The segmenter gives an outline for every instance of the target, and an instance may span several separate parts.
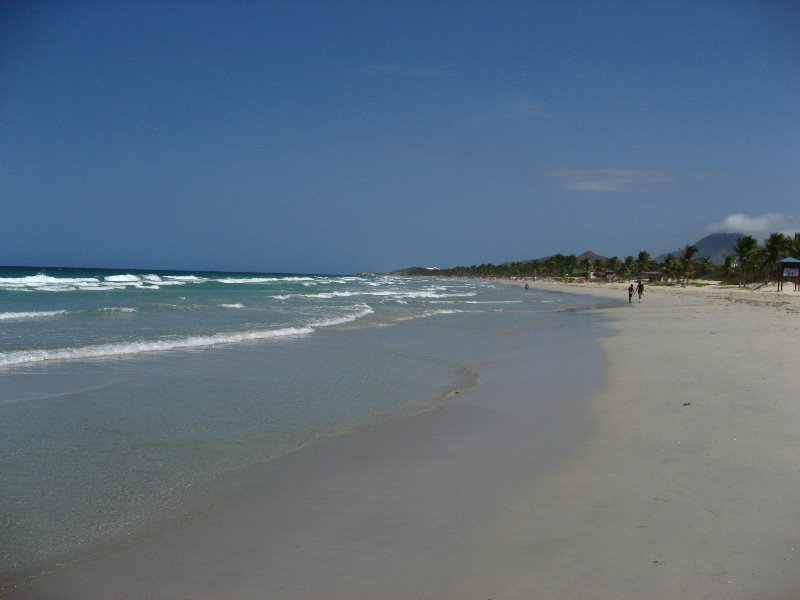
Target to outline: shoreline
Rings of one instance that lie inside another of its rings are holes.
[[[756,290],[729,285],[724,285],[714,281],[698,281],[685,287],[677,284],[645,283],[645,296],[649,293],[663,296],[707,298],[713,300],[740,301],[749,301],[759,304],[770,304],[781,307],[793,312],[800,312],[800,292],[793,291],[790,286],[785,286],[783,291],[777,291],[775,284],[771,283]],[[563,293],[594,295],[624,301],[628,298],[626,291],[630,283],[637,284],[635,279],[623,282],[611,282],[596,280],[585,282],[564,282],[551,279],[542,279],[534,281],[502,279],[502,283],[522,287],[526,282],[531,288]],[[638,304],[638,299],[634,293],[633,301]]]
[[[564,357],[584,355],[586,373],[599,376],[603,365],[596,337],[605,330],[605,319],[589,310],[574,316],[535,311],[487,313],[492,325],[469,324],[475,317],[439,324],[453,361],[480,372],[481,385],[454,395],[433,411],[376,423],[320,442],[237,474],[232,486],[163,527],[147,528],[113,548],[103,543],[92,557],[72,561],[47,575],[20,584],[17,592],[7,591],[8,597],[84,598],[89,597],[251,597],[244,588],[252,585],[261,597],[315,598],[340,597],[384,597],[386,589],[408,590],[406,597],[447,594],[453,583],[441,573],[456,570],[461,561],[459,547],[471,548],[474,523],[485,522],[521,486],[520,472],[545,471],[588,435],[585,387],[579,381],[565,387],[573,389],[569,403],[559,401],[565,390]],[[426,354],[429,334],[438,330],[427,321],[391,328],[366,329],[368,346],[396,346]],[[364,573],[357,581],[339,581],[338,573]],[[543,357],[537,341],[548,344],[549,351]],[[526,368],[534,359],[541,364],[535,369]],[[587,303],[566,301],[551,306]],[[509,459],[508,449],[519,448]]]
[[[790,368],[800,353],[800,293],[739,290],[647,286],[642,304],[597,309],[614,335],[599,339],[608,365],[601,377],[589,371],[578,376],[598,382],[549,399],[541,424],[523,407],[535,382],[525,379],[526,354],[487,367],[484,387],[464,393],[447,410],[371,429],[266,466],[252,490],[223,510],[215,510],[134,546],[87,561],[35,583],[8,598],[158,597],[227,598],[608,598],[631,597],[708,598],[797,598],[800,588],[800,512],[797,502],[800,467],[800,383]],[[627,285],[533,282],[532,287],[623,300]],[[560,441],[559,423],[579,427]],[[278,494],[269,489],[269,481],[286,486]],[[574,360],[576,352],[552,360]]]

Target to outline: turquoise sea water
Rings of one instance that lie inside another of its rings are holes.
[[[234,472],[353,429],[446,405],[458,391],[480,384],[480,364],[501,357],[513,344],[513,330],[537,328],[544,352],[553,354],[564,335],[597,337],[600,319],[580,310],[591,300],[475,280],[375,277],[8,268],[0,270],[0,578],[6,580],[36,572],[56,560],[178,513],[188,500],[211,489]]]

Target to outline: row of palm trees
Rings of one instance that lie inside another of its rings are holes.
[[[772,233],[764,241],[763,247],[759,245],[753,236],[746,236],[738,239],[732,249],[734,254],[725,257],[725,269],[730,270],[738,268],[740,284],[763,279],[765,282],[775,276],[778,262],[784,258],[791,257],[800,259],[800,233],[795,233],[793,239],[781,233]]]
[[[580,259],[576,256],[559,254],[540,260],[505,263],[501,265],[484,264],[467,267],[456,267],[439,271],[441,275],[462,277],[479,276],[512,277],[590,275],[619,279],[642,278],[682,282],[692,279],[703,278],[737,281],[742,285],[754,281],[767,281],[775,275],[777,261],[789,256],[800,259],[800,233],[795,233],[793,239],[781,233],[772,233],[761,246],[752,235],[739,238],[722,266],[715,265],[707,258],[695,258],[699,248],[688,244],[677,253],[668,254],[662,262],[656,262],[647,251],[640,251],[637,256],[628,256],[623,259],[616,257],[594,260],[587,258]],[[429,275],[430,271],[420,269],[419,274],[413,271],[409,274]]]

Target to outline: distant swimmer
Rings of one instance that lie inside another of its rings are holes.
[[[529,284],[527,283],[526,282],[524,287],[526,292],[527,291],[529,290]]]

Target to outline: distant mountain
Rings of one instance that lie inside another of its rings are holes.
[[[718,265],[724,264],[724,256],[733,254],[733,247],[739,239],[746,235],[742,233],[713,233],[692,244],[699,249],[694,258],[709,258],[712,263]],[[663,262],[666,256],[670,254],[680,256],[680,251],[665,253],[655,259],[659,262]]]
[[[709,258],[712,263],[719,265],[724,264],[724,256],[734,254],[732,249],[740,238],[745,237],[744,233],[714,233],[703,238],[694,244],[698,249],[698,257],[703,258]]]
[[[604,256],[596,254],[592,251],[586,251],[577,257],[579,261],[584,261],[582,260],[588,259],[594,262],[599,261],[608,261],[609,257]]]

